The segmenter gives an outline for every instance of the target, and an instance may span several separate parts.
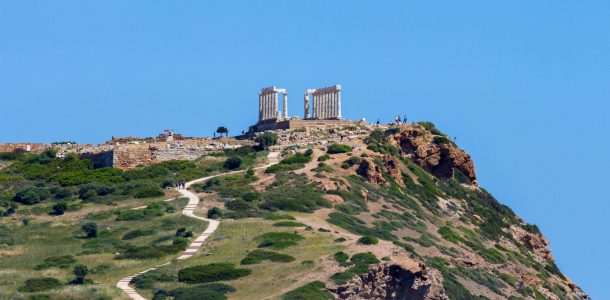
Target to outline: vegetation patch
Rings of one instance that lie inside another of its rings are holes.
[[[286,293],[282,297],[283,300],[330,300],[334,299],[333,295],[327,290],[325,284],[320,281],[313,281],[303,286]]]
[[[359,237],[358,242],[359,244],[368,245],[376,245],[380,242],[379,241],[377,238],[369,236],[364,236],[360,238]]]
[[[308,226],[304,224],[299,222],[289,221],[281,221],[283,222],[278,222],[273,224],[274,227],[305,227]]]
[[[43,262],[35,267],[36,270],[41,270],[51,268],[60,268],[65,269],[70,267],[77,262],[72,255],[63,255],[63,256],[59,256],[46,258]]]
[[[269,247],[275,249],[282,249],[286,248],[290,246],[294,246],[298,244],[298,242],[304,239],[304,237],[296,233],[284,232],[269,232],[255,238],[260,241],[258,247],[262,248],[265,247]]]
[[[154,235],[156,232],[156,230],[152,228],[147,228],[145,229],[139,229],[133,230],[128,232],[123,235],[122,240],[128,240],[137,238],[137,237]]]
[[[261,207],[270,210],[282,210],[304,212],[310,213],[319,208],[324,207],[330,207],[331,205],[323,196],[322,192],[316,189],[314,184],[311,183],[304,174],[284,174],[279,176],[276,180],[278,186],[272,188],[262,195],[262,202]]]
[[[172,282],[176,280],[176,277],[158,270],[153,270],[136,276],[131,279],[130,284],[134,285],[137,289],[152,289],[155,282]]]
[[[31,278],[26,280],[23,286],[22,286],[17,289],[21,292],[39,292],[51,290],[59,288],[63,286],[62,282],[57,279],[49,277],[42,277],[38,278]]]
[[[347,153],[352,151],[352,147],[347,145],[334,143],[328,146],[327,151],[328,154],[332,154]]]
[[[330,277],[335,283],[340,284],[345,284],[355,276],[361,274],[368,272],[369,268],[369,265],[376,264],[380,262],[370,251],[366,253],[360,253],[356,254],[350,259],[351,267],[347,270],[343,272],[336,273]]]
[[[175,289],[166,294],[171,297],[175,300],[191,300],[195,299],[218,300],[223,300],[227,299],[227,294],[231,293],[236,291],[236,289],[229,285],[221,283],[210,283],[189,287],[184,287]],[[158,298],[154,298],[155,300]]]
[[[247,257],[241,260],[241,265],[246,265],[257,264],[265,260],[268,260],[272,262],[279,262],[286,263],[291,262],[295,260],[295,258],[289,255],[277,253],[276,252],[260,250],[257,249],[248,253]]]
[[[219,281],[231,280],[250,275],[252,271],[248,269],[236,268],[232,263],[211,263],[213,264],[199,265],[182,269],[178,273],[178,281],[188,283],[205,283]]]

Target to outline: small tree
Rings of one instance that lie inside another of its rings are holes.
[[[217,128],[216,133],[219,133],[222,138],[222,134],[225,134],[225,136],[228,136],[228,132],[229,132],[227,128],[223,126],[221,126]]]
[[[216,219],[222,217],[222,212],[219,208],[215,207],[212,207],[212,208],[208,210],[207,215],[208,218],[211,219]]]
[[[81,284],[85,283],[85,277],[88,273],[88,269],[87,266],[80,264],[79,264],[74,267],[73,272],[76,277],[76,278],[74,281],[75,284]]]
[[[97,223],[93,222],[87,222],[81,227],[84,232],[85,232],[87,237],[89,238],[93,238],[97,237]]]
[[[277,142],[277,136],[275,133],[267,132],[266,132],[261,135],[257,136],[255,140],[259,145],[261,147],[265,149],[267,149],[271,146],[275,145]]]
[[[235,156],[230,156],[224,163],[224,165],[223,165],[225,169],[232,170],[236,169],[240,167],[242,163],[242,161],[239,157]]]
[[[63,215],[66,210],[67,210],[68,206],[67,202],[63,201],[61,201],[52,206],[54,216],[55,215]]]

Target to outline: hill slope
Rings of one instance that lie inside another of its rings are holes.
[[[316,130],[275,132],[279,144],[273,147],[283,154],[281,163],[266,169],[217,177],[190,187],[203,200],[194,213],[221,220],[220,227],[205,243],[202,250],[190,259],[178,261],[133,279],[131,285],[144,297],[158,299],[262,299],[273,298],[298,299],[588,299],[587,295],[560,272],[547,246],[549,242],[535,225],[527,224],[478,185],[473,160],[429,122],[389,128],[359,126]],[[174,258],[205,225],[175,213],[186,204],[181,198],[166,203],[153,200],[173,196],[168,189],[165,196],[153,192],[167,180],[187,180],[223,172],[223,161],[232,155],[241,157],[242,169],[265,164],[266,151],[246,147],[211,157],[203,157],[195,163],[173,162],[130,171],[102,170],[77,167],[87,161],[53,159],[52,155],[16,158],[0,172],[4,204],[7,208],[0,232],[3,243],[0,275],[8,288],[1,292],[5,297],[22,298],[40,295],[51,298],[127,298],[113,285],[121,278]],[[78,263],[88,265],[90,284],[70,283],[72,267]],[[24,288],[26,279],[57,278],[56,286],[45,286],[37,292]],[[84,237],[79,226],[94,220],[100,229],[97,237]],[[66,201],[73,212],[52,216],[45,214],[58,202]],[[128,208],[148,204],[141,214]]]

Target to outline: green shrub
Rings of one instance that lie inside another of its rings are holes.
[[[285,263],[294,261],[296,259],[289,255],[277,253],[276,252],[260,250],[257,249],[248,253],[247,257],[241,260],[241,264],[243,265],[258,264],[264,260],[268,260],[274,262],[281,262]]]
[[[46,258],[43,262],[35,267],[36,270],[41,270],[55,267],[58,268],[68,268],[77,262],[72,255],[64,255],[62,256],[58,256]]]
[[[294,220],[296,219],[292,216],[288,215],[272,214],[269,214],[265,216],[264,219],[271,220]]]
[[[175,289],[166,294],[168,296],[172,296],[174,300],[193,300],[197,299],[216,300],[223,300],[227,299],[227,294],[231,293],[236,291],[236,289],[229,285],[221,283],[209,283],[205,284],[199,285],[192,287],[183,287]]]
[[[303,286],[288,292],[282,296],[282,300],[331,300],[335,298],[326,288],[325,284],[320,281],[313,281]]]
[[[256,240],[260,241],[258,247],[268,247],[276,249],[283,249],[287,247],[297,245],[299,240],[300,241],[304,239],[304,237],[296,233],[281,232],[268,232],[256,238]]]
[[[120,254],[116,256],[116,259],[147,259],[158,258],[162,257],[166,255],[179,253],[187,248],[188,244],[188,240],[181,238],[175,238],[172,245],[160,245],[144,246],[136,247],[130,246],[125,252]]]
[[[302,223],[290,221],[284,221],[282,222],[278,222],[273,224],[274,227],[305,227],[308,226]]]
[[[304,164],[276,164],[269,167],[265,170],[265,173],[269,173],[271,174],[296,170],[303,168],[304,168]]]
[[[318,157],[318,161],[322,162],[330,159],[331,157],[329,156],[331,155],[325,154],[323,155],[322,155]]]
[[[199,265],[182,269],[178,273],[178,279],[180,282],[191,283],[205,283],[219,281],[231,280],[250,275],[252,271],[248,269],[243,269],[235,268],[233,264],[227,263],[213,263],[206,265]]]
[[[31,278],[26,280],[23,286],[19,287],[18,290],[22,292],[40,292],[60,288],[63,284],[58,280],[54,278],[48,277],[41,277],[39,278]]]
[[[75,280],[72,282],[75,284],[84,284],[85,282],[85,278],[88,273],[88,269],[85,265],[81,264],[79,264],[74,267],[73,272],[75,276]]]
[[[19,191],[15,195],[13,200],[20,203],[28,205],[36,204],[44,201],[48,199],[51,195],[48,189],[39,187],[30,187]]]
[[[303,164],[311,162],[312,159],[310,155],[302,154],[298,153],[296,154],[291,156],[280,161],[281,164]]]
[[[380,262],[370,251],[366,253],[360,253],[353,255],[350,261],[353,266],[344,272],[335,273],[335,274],[331,276],[331,279],[338,284],[344,284],[351,280],[355,275],[362,274],[368,272],[369,265],[376,264]],[[347,265],[345,262],[343,265]]]
[[[209,209],[207,213],[207,218],[212,219],[214,219],[221,218],[223,214],[221,210],[222,209],[220,209],[216,207],[213,207]]]
[[[122,240],[127,240],[134,239],[138,237],[145,236],[154,235],[156,232],[156,230],[151,228],[146,228],[148,229],[139,229],[133,230],[128,232],[123,235]]]
[[[453,243],[457,244],[464,241],[465,240],[450,228],[446,226],[442,226],[444,227],[439,228],[438,233],[445,239]]]
[[[352,151],[352,147],[347,145],[334,143],[328,146],[327,151],[328,154],[332,154],[347,153]]]
[[[143,209],[127,209],[118,211],[116,219],[118,221],[124,221],[147,220],[156,217],[163,216],[167,210],[172,210],[173,206],[170,205],[164,202],[154,202],[149,204]]]
[[[63,201],[57,202],[59,203],[54,204],[52,208],[53,210],[52,214],[57,215],[63,215],[66,210],[68,209],[68,205],[67,202]]]
[[[374,237],[368,236],[364,236],[360,238],[359,237],[358,242],[359,244],[368,245],[375,245],[379,243],[378,239]]]
[[[152,185],[145,185],[132,190],[131,189],[131,194],[132,192],[134,198],[145,198],[160,197],[165,195],[163,190],[160,187]]]
[[[348,264],[347,262],[349,258],[349,255],[341,251],[334,254],[335,261],[336,260],[340,265],[344,266]]]
[[[433,143],[438,144],[451,144],[451,142],[447,137],[443,136],[435,136],[433,139]]]
[[[233,157],[229,157],[225,162],[224,161],[223,168],[229,170],[233,170],[237,169],[242,165],[242,161],[240,157],[236,156],[231,156]]]
[[[344,169],[348,169],[352,167],[361,163],[362,162],[362,158],[357,156],[352,156],[343,162],[341,166]]]
[[[86,234],[87,237],[89,238],[93,238],[97,237],[97,223],[93,222],[88,222],[84,224],[83,224],[81,228]]]
[[[268,149],[271,146],[276,145],[278,136],[274,133],[269,132],[265,132],[254,139],[258,144],[259,142],[259,146],[264,149]]]
[[[155,282],[172,282],[176,280],[175,276],[165,273],[159,270],[153,270],[148,272],[147,272],[134,277],[131,279],[130,284],[133,284],[136,288],[141,289],[152,289]]]

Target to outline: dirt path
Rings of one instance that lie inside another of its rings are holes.
[[[219,221],[198,216],[196,216],[193,212],[199,203],[199,197],[194,193],[189,191],[188,188],[193,184],[205,181],[215,177],[228,175],[243,172],[246,170],[239,170],[206,177],[194,180],[186,183],[186,189],[176,190],[189,199],[189,201],[183,210],[182,213],[186,216],[208,222],[208,225],[205,231],[191,243],[181,256],[176,259],[181,260],[190,258],[200,249],[203,243],[219,226]],[[147,300],[128,285],[132,278],[166,265],[171,264],[168,262],[156,266],[133,275],[123,278],[115,285],[125,292],[130,298],[137,300]],[[254,169],[263,169],[279,162],[279,152],[270,152],[268,156],[269,164]]]

